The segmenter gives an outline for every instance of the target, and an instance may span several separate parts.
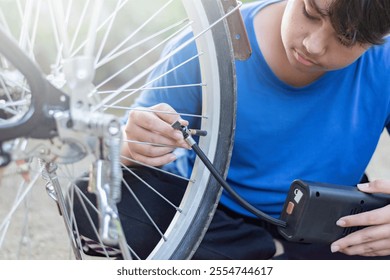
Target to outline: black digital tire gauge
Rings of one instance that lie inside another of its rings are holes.
[[[306,243],[330,243],[362,228],[363,227],[340,227],[336,225],[337,220],[344,216],[356,214],[376,209],[390,204],[390,195],[384,194],[371,194],[365,193],[352,186],[345,186],[298,180],[295,180],[291,185],[280,219],[286,222],[286,227],[278,228],[280,234],[286,239],[290,241]]]

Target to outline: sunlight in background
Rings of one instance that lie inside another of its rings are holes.
[[[121,1],[105,1],[105,6],[101,13],[96,34],[97,42],[105,42],[97,45],[94,52],[97,59],[98,68],[95,74],[94,84],[99,85],[106,82],[105,78],[116,73],[131,62],[136,61],[124,71],[119,73],[102,87],[103,90],[109,90],[123,84],[144,70],[146,66],[158,58],[164,46],[156,47],[162,40],[177,31],[181,27],[171,27],[179,22],[185,20],[181,1],[157,0],[146,0],[140,1],[125,0]],[[27,53],[34,54],[33,59],[37,61],[43,72],[47,75],[56,76],[61,70],[59,66],[63,58],[58,56],[59,50],[63,50],[61,35],[61,28],[67,32],[67,44],[71,56],[82,55],[86,44],[85,38],[89,30],[89,24],[92,12],[97,1],[93,0],[65,0],[60,2],[56,0],[26,0],[16,1],[0,0],[1,11],[8,11],[0,14],[0,24],[2,28],[17,38],[19,44]],[[109,20],[115,10],[121,10],[117,14],[114,21]],[[161,7],[169,4],[169,9],[164,9],[160,12]],[[62,11],[56,13],[56,8],[63,6]],[[167,30],[156,34],[166,26]],[[155,13],[159,14],[151,20],[150,19]],[[132,102],[134,97],[129,99],[128,104]],[[63,20],[58,19],[63,16]],[[143,80],[138,83],[143,84]]]
[[[50,8],[57,1],[44,0],[20,1],[22,5],[15,5],[14,1],[8,1],[0,0],[3,10],[8,12],[0,15],[0,24],[3,28],[16,36],[27,51],[33,46],[35,57],[42,69],[46,74],[50,73],[53,66],[53,57],[55,57],[60,46],[56,37],[56,31],[53,26],[53,22],[58,18]],[[102,56],[117,46],[118,42],[132,33],[138,28],[160,7],[168,0],[148,0],[140,1],[128,0],[122,8],[115,21],[114,26],[122,26],[111,31],[104,46],[104,50]],[[88,30],[87,22],[95,1],[62,1],[62,5],[64,9],[64,27],[68,32],[68,39],[72,54],[82,54],[84,41]],[[150,34],[154,30],[177,20],[181,13],[181,6],[177,5],[177,15],[169,8],[169,14],[166,12],[159,15],[158,20],[151,21],[144,28],[120,48],[124,49],[136,44],[143,40],[146,34]],[[140,55],[155,46],[155,42],[160,41],[158,36],[153,40],[148,40],[114,61],[110,64],[113,71],[121,67],[123,63]],[[105,30],[109,27],[108,18],[115,9],[118,1],[106,1],[105,5],[106,9],[102,11],[100,23],[107,23],[96,32],[98,40],[105,36]],[[142,67],[142,64],[136,64],[133,69],[134,73],[138,73]],[[153,59],[162,50],[156,50],[148,59]],[[22,17],[30,19],[29,23],[23,24],[21,20]],[[85,19],[83,24],[80,28],[79,23],[81,18]],[[99,79],[99,75],[104,76],[106,73],[96,73]],[[143,64],[149,64],[144,60]],[[126,79],[123,75],[120,79]],[[98,51],[99,50],[95,50],[95,55]],[[73,35],[77,33],[77,37]],[[24,35],[28,33],[27,37]]]
[[[0,4],[7,13],[0,14],[0,25],[18,38],[21,45],[28,49],[33,46],[35,58],[45,74],[50,74],[53,68],[53,61],[61,59],[55,57],[60,46],[53,25],[57,17],[51,8],[59,0],[24,0],[18,1],[19,5],[15,5],[15,1],[5,0],[0,0]],[[102,57],[116,47],[118,42],[133,32],[164,4],[169,0],[145,0],[141,1],[129,0],[123,6],[119,15],[115,20],[115,26],[122,26],[111,31],[109,37],[104,46]],[[88,31],[88,27],[85,23],[80,29],[79,24],[81,18],[87,19],[94,6],[95,1],[66,0],[61,2],[63,7],[64,27],[68,32],[68,39],[72,54],[80,54],[83,50],[84,39]],[[151,21],[138,33],[121,47],[121,49],[129,48],[129,46],[137,44],[143,40],[146,34],[151,34],[155,30],[181,20],[182,8],[178,0],[174,8],[158,16],[158,20]],[[134,59],[145,53],[162,40],[160,35],[155,38],[144,42],[140,45],[114,60],[103,70],[113,72],[122,67],[126,62]],[[158,56],[163,48],[159,48],[154,51],[143,60],[131,67],[132,69],[114,79],[111,83],[119,84],[140,72],[145,64],[149,65]],[[106,10],[102,11],[101,22],[107,21],[109,16],[115,8],[117,1],[105,1]],[[97,34],[98,40],[105,36],[106,23]],[[107,76],[105,72],[98,72],[96,74],[96,83],[102,77]],[[23,24],[20,18],[28,18],[30,22]],[[243,4],[254,0],[244,0]],[[77,36],[72,35],[77,32]]]

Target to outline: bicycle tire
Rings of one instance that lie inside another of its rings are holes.
[[[226,176],[228,168],[233,144],[235,123],[236,90],[235,79],[234,56],[227,21],[222,19],[225,15],[220,0],[183,0],[183,5],[191,21],[197,48],[202,50],[202,54],[199,58],[203,80],[202,84],[207,85],[207,89],[202,94],[203,105],[202,110],[202,116],[208,116],[202,119],[202,129],[208,131],[208,136],[200,139],[199,145],[220,173]],[[156,245],[154,249],[146,258],[151,259],[188,259],[192,257],[203,237],[207,229],[217,205],[221,191],[220,186],[201,162],[197,158],[185,193],[179,207],[181,211],[176,213],[169,226],[164,233],[163,237]],[[0,236],[6,236],[4,240],[9,239],[6,232],[0,232]],[[61,213],[73,219],[72,214]],[[38,168],[30,167],[30,173]],[[6,255],[1,258],[12,258],[12,256]],[[80,252],[82,259],[85,253]],[[206,31],[212,25],[212,30]],[[63,195],[67,196],[67,189]],[[79,240],[74,243],[79,245]]]

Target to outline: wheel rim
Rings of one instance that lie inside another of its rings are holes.
[[[204,20],[199,22],[198,18],[206,18],[205,9],[215,9],[218,1],[194,1],[184,0],[183,4],[189,15],[189,19],[176,21],[165,26],[159,34],[167,32],[174,34],[187,27],[185,22],[191,22],[196,34],[201,34],[197,40],[198,48],[203,50],[204,54],[199,57],[202,65],[202,76],[214,78],[201,83],[208,85],[203,95],[203,107],[205,111],[202,114],[202,127],[209,131],[213,131],[210,136],[200,141],[200,145],[212,161],[221,151],[226,155],[219,156],[217,164],[221,172],[225,172],[229,161],[231,145],[230,143],[221,144],[220,127],[221,117],[221,102],[219,94],[207,94],[207,92],[222,92],[219,81],[221,62],[216,60],[217,52],[229,52],[229,41],[226,34],[221,34],[226,39],[225,46],[216,48],[216,43],[212,33],[203,31],[212,23]],[[200,222],[200,229],[195,232],[199,240],[188,242],[189,230],[196,219],[205,214],[194,210],[202,205],[206,191],[211,184],[213,197],[208,203],[207,212],[211,212],[215,207],[215,203],[218,198],[219,186],[209,178],[208,172],[203,165],[196,161],[194,171],[189,181],[189,186],[183,200],[178,207],[182,211],[177,213],[161,240],[148,258],[154,259],[185,258],[191,257],[212,215]],[[95,83],[101,88],[102,102],[96,104],[93,110],[110,112],[114,109],[119,109],[123,114],[125,105],[120,104],[123,100],[128,98],[128,93],[137,94],[142,88],[137,83],[144,78],[137,74],[132,74],[132,78],[116,87],[113,91],[108,84],[108,80],[99,72],[104,67],[115,67],[109,64],[120,64],[115,59],[124,60],[118,55],[132,49],[142,42],[147,42],[157,35],[156,31],[147,38],[141,39],[136,43],[120,48],[112,47],[113,53],[102,51],[107,41],[95,50],[100,59],[96,61],[97,70]],[[39,13],[33,13],[48,6],[53,18],[55,13],[54,8],[44,1],[26,1],[23,9],[19,9],[20,16],[25,19],[27,18],[33,28],[27,32],[25,23],[20,26],[20,35],[24,32],[30,36],[19,36],[19,43],[28,54],[32,54],[31,46],[37,37]],[[62,72],[61,55],[54,55],[55,59],[54,67],[39,61],[37,57],[31,57],[41,66],[43,71],[51,67],[51,73],[46,72],[49,80],[57,86],[61,86],[67,81],[62,80]],[[128,1],[118,1],[110,7],[112,12],[106,15],[106,27],[108,31],[114,21],[110,16],[125,9]],[[68,41],[68,53],[76,53],[84,45],[76,36]],[[75,4],[71,2],[63,2],[64,20],[71,26],[70,14]],[[151,14],[155,14],[158,18],[166,8],[178,1],[161,1],[161,6],[153,8]],[[231,143],[233,137],[232,132],[234,128],[232,116],[233,113],[229,113],[229,125],[222,127],[229,132],[222,136]],[[81,19],[90,8],[90,4],[86,1],[84,6],[76,7]],[[63,178],[70,176],[73,167],[64,164],[61,171]],[[232,59],[228,58],[223,64],[230,68],[224,73],[233,77]],[[115,69],[110,77],[110,82],[116,81],[124,72]],[[36,175],[40,169],[37,162],[29,167],[30,175]],[[7,229],[8,222],[4,222],[2,230],[3,242],[9,239]],[[61,50],[65,46],[58,43],[62,36],[57,34],[54,39],[57,50]],[[124,67],[129,69],[138,63],[140,56],[136,55],[135,59]],[[139,35],[136,30],[143,30],[147,25],[142,25],[132,33],[134,38]],[[6,170],[4,176],[12,177],[16,170]],[[224,87],[234,91],[234,80]],[[145,68],[141,70],[134,70],[146,75],[150,68]],[[12,142],[6,144],[18,147],[22,141],[20,139],[18,143]],[[103,41],[107,39],[108,33],[102,32],[101,37]],[[74,32],[82,32],[77,23]],[[16,165],[17,172],[24,175],[20,170],[21,165]],[[21,189],[23,193],[29,183],[25,183]],[[232,97],[227,103],[235,103],[234,97]],[[118,96],[107,95],[108,92],[113,92]],[[225,26],[221,26],[219,30],[225,30]],[[213,15],[214,19],[218,19],[218,15]],[[80,178],[80,171],[75,178]],[[13,211],[6,212],[5,217]],[[3,258],[13,258],[8,255]],[[6,26],[5,20],[2,27]]]

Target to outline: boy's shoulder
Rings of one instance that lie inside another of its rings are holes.
[[[242,8],[241,9],[242,16],[245,18],[249,16],[252,17],[260,10],[266,6],[271,4],[283,1],[284,0],[257,0],[259,1],[255,1],[243,4]]]
[[[389,69],[390,69],[390,35],[385,37],[385,40],[383,44],[379,45],[372,46],[366,53],[365,55],[369,57],[372,60],[377,62],[375,63],[383,63],[383,65]]]

